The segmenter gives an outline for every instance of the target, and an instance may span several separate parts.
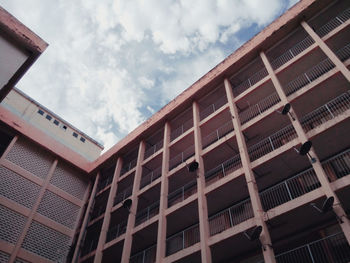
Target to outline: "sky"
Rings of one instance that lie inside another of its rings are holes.
[[[178,95],[298,1],[296,0],[127,0],[57,0],[53,1],[41,0],[0,0],[0,5],[47,42],[49,46],[16,86],[21,90],[74,126],[104,145],[106,151],[121,139]]]

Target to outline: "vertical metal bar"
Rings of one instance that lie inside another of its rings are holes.
[[[185,247],[185,242],[184,238],[185,234],[184,236],[184,231],[182,231],[182,249],[186,248]]]
[[[248,78],[248,82],[250,87],[252,86],[251,83],[250,78]]]
[[[261,114],[262,113],[260,109],[259,104],[256,104],[259,112]]]
[[[231,227],[233,227],[232,215],[231,214],[231,210],[229,207],[228,212],[229,210],[229,216]]]
[[[325,104],[325,106],[328,111],[332,117],[333,119],[334,117],[334,116],[330,109],[329,110],[328,104]]]
[[[225,168],[223,163],[222,162],[221,167],[222,165],[223,177],[227,176],[225,174]]]
[[[221,139],[219,137],[219,132],[220,131],[216,130],[217,140]]]
[[[272,150],[276,150],[275,149],[273,145],[273,143],[270,136],[268,138],[270,142],[272,149]]]
[[[309,253],[312,261],[312,263],[315,263],[312,253],[310,247],[309,243],[307,246],[308,250]]]
[[[293,58],[294,56],[294,54],[293,54],[291,49],[289,49],[289,51],[292,56]]]
[[[289,188],[286,180],[284,183],[287,189],[288,194],[290,198],[291,201],[293,199]]]
[[[311,83],[311,81],[306,73],[304,73],[305,76],[309,83]]]

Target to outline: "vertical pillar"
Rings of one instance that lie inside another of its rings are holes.
[[[349,244],[350,244],[350,222],[347,218],[344,210],[342,207],[340,202],[331,186],[327,176],[312,146],[309,153],[318,161],[314,162],[310,161],[313,168],[319,181],[320,181],[322,189],[325,195],[329,197],[333,196],[335,200],[334,205],[334,210],[338,216],[342,218],[343,222],[340,225],[344,233]],[[277,92],[281,100],[284,104],[288,104],[288,99],[274,71],[264,52],[261,52],[260,54],[264,64],[269,74]],[[309,139],[304,131],[300,122],[292,107],[291,106],[290,112],[295,118],[294,122],[290,115],[288,116],[296,132],[301,143],[305,143]]]
[[[262,226],[262,233],[260,237],[261,242],[264,246],[263,253],[265,263],[276,263],[275,259],[274,252],[271,245],[271,239],[269,231],[264,218],[263,210],[260,198],[259,193],[254,174],[252,170],[245,139],[242,132],[237,108],[233,100],[234,98],[231,85],[229,81],[225,78],[224,83],[226,92],[229,104],[230,111],[233,119],[233,124],[236,136],[240,154],[241,160],[250,197],[255,220],[257,225]]]
[[[200,120],[200,116],[198,103],[194,101],[193,104],[193,110],[194,132],[195,154],[195,159],[199,164],[197,172],[197,182],[198,204],[199,224],[200,236],[201,258],[201,262],[211,263],[212,261],[210,248],[208,244],[208,239],[210,235],[209,228],[208,214],[207,201],[204,190],[205,190],[204,164],[202,154],[202,144],[200,126],[199,127]]]
[[[157,238],[156,261],[158,263],[162,262],[166,255],[166,239],[167,221],[165,211],[167,209],[168,197],[168,182],[169,160],[169,155],[170,133],[171,130],[169,122],[166,122],[165,125],[164,132],[163,145],[162,166],[161,185],[159,213],[158,228]]]
[[[117,191],[117,185],[123,163],[121,158],[119,157],[117,161],[116,167],[114,172],[110,190],[108,198],[102,225],[98,242],[94,259],[94,263],[98,263],[102,261],[103,249],[106,239],[109,227],[111,215],[111,211],[113,207],[114,201],[115,196]]]
[[[86,210],[83,221],[81,225],[80,232],[77,241],[74,253],[72,258],[72,262],[74,263],[77,262],[79,255],[83,236],[88,222],[91,209],[94,199],[96,195],[98,182],[99,182],[100,174],[101,173],[97,173],[97,175],[95,178],[95,180],[91,193]]]
[[[305,30],[320,48],[333,63],[349,82],[350,82],[350,73],[346,66],[342,63],[342,62],[335,54],[325,43],[309,25],[304,21],[302,21],[301,24],[302,26]]]
[[[33,206],[28,217],[24,227],[21,234],[18,239],[16,243],[10,258],[8,262],[13,263],[15,260],[23,242],[35,215],[43,197],[55,170],[57,165],[58,161],[59,160],[55,159],[48,173],[47,177],[46,177],[40,190],[36,202]]]
[[[139,147],[138,155],[135,174],[134,179],[132,195],[131,197],[132,203],[129,214],[128,219],[123,249],[121,261],[122,263],[126,263],[129,262],[131,252],[132,240],[132,231],[134,227],[137,209],[138,199],[138,193],[139,191],[142,172],[142,164],[144,157],[145,148],[145,144],[144,141],[141,141]]]

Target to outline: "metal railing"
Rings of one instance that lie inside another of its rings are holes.
[[[327,237],[307,244],[293,249],[286,252],[280,254],[275,257],[277,262],[278,263],[326,263],[330,262],[339,263],[345,263],[350,261],[350,247],[343,233],[334,234]]]
[[[135,222],[135,226],[139,225],[144,222],[150,219],[159,213],[159,200],[151,205],[137,213],[136,216]]]
[[[130,186],[128,187],[124,190],[121,192],[116,194],[114,201],[114,204],[112,205],[116,205],[121,202],[122,202],[126,199],[132,195],[132,187],[134,186]]]
[[[194,179],[180,188],[172,192],[168,195],[168,208],[169,208],[174,205],[183,201],[197,192],[197,184],[196,179]]]
[[[222,178],[238,169],[242,167],[240,156],[239,153],[232,158],[220,164],[214,168],[206,172],[205,171],[205,175],[206,185],[209,185]]]
[[[241,124],[243,124],[261,114],[276,104],[281,101],[276,91],[257,103],[251,106],[247,109],[239,113],[239,117],[241,122]]]
[[[144,159],[146,159],[158,151],[163,147],[163,140],[160,140],[160,141],[153,145],[148,147],[145,152],[144,155]]]
[[[297,135],[292,125],[291,124],[276,132],[268,137],[257,143],[253,145],[248,148],[248,153],[251,161],[252,161],[256,160],[265,155],[271,152],[287,143],[297,137]]]
[[[336,155],[322,162],[322,165],[327,175],[331,182],[337,179],[338,179],[350,174],[350,149],[348,149],[343,152]]]
[[[242,93],[246,90],[251,87],[264,78],[269,75],[268,74],[267,69],[264,67],[258,71],[240,84],[236,86],[233,87],[233,92],[234,96],[237,96]]]
[[[140,185],[140,189],[141,189],[146,186],[150,184],[154,181],[160,177],[161,177],[162,171],[162,167],[159,167],[144,176],[141,179]]]
[[[136,165],[137,163],[137,159],[135,159],[127,163],[122,167],[120,175],[122,175],[128,172],[133,169]]]
[[[109,176],[105,178],[101,178],[103,179],[99,182],[97,189],[97,193],[98,192],[106,187],[111,184],[113,180],[113,176]]]
[[[322,37],[326,35],[333,30],[338,27],[345,22],[350,19],[350,9],[345,10],[345,11],[334,18],[332,19],[324,25],[317,29],[316,32],[320,37]]]
[[[152,263],[156,262],[156,245],[152,245],[152,246],[130,257],[130,263]]]
[[[230,120],[217,129],[206,136],[202,139],[202,148],[204,149],[215,142],[222,138],[234,130],[233,124],[231,120]]]
[[[324,123],[332,119],[341,114],[350,108],[350,93],[346,92],[311,112],[306,115],[300,119],[301,124],[304,130],[307,132]]]
[[[178,137],[185,132],[193,127],[193,119],[191,118],[185,122],[184,123],[173,130],[171,131],[170,140],[172,141]]]
[[[93,209],[90,217],[90,221],[91,221],[97,218],[105,212],[106,206],[106,202],[105,205],[100,205],[97,207],[95,207],[97,205],[95,201],[94,203],[94,208]]]
[[[240,202],[214,215],[209,217],[209,225],[210,235],[212,236],[232,227],[240,223],[245,221],[250,218],[254,217],[254,215],[250,199],[245,200]]]
[[[90,239],[85,239],[84,244],[81,250],[81,255],[80,255],[81,257],[86,255],[95,250],[96,250],[98,243],[98,239],[100,238],[96,237],[98,238]]]
[[[227,103],[227,98],[225,94],[224,96],[220,98],[212,104],[210,105],[200,112],[200,120],[202,120],[204,119],[219,109]]]
[[[263,191],[259,193],[261,200],[262,204],[265,211],[285,203],[305,194],[314,190],[322,186],[321,185],[313,169],[311,168],[298,174]]]
[[[187,160],[188,159],[193,156],[194,156],[195,152],[194,145],[192,145],[179,154],[170,159],[169,164],[169,171],[176,167]]]
[[[120,236],[126,232],[127,225],[127,221],[123,221],[117,225],[115,225],[108,230],[107,235],[106,242],[108,242],[115,239]]]
[[[199,242],[200,240],[199,227],[198,222],[197,224],[190,227],[174,235],[167,238],[166,243],[166,252],[167,256],[168,256],[177,252],[183,249],[191,246]]]

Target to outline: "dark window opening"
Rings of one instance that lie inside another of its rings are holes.
[[[2,156],[5,151],[12,140],[14,136],[8,134],[4,131],[0,129],[0,157]]]
[[[78,134],[74,132],[73,133],[73,137],[77,137],[76,138],[78,137]]]
[[[67,126],[64,125],[63,124],[62,129],[67,130]]]
[[[82,137],[81,136],[80,141],[85,142],[85,138]]]
[[[55,120],[54,121],[53,123],[58,126],[59,125],[59,121]]]
[[[46,115],[46,119],[50,121],[52,118],[50,115]]]
[[[44,115],[44,110],[43,112],[40,108],[37,112],[38,114],[43,115]]]

